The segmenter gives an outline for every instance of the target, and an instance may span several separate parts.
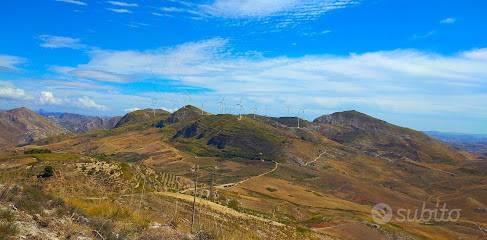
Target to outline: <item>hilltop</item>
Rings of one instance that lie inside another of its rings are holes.
[[[115,126],[115,128],[118,128],[133,125],[140,125],[151,126],[155,124],[159,121],[167,118],[170,114],[169,112],[161,109],[145,109],[141,110],[138,110],[128,113],[119,120]]]

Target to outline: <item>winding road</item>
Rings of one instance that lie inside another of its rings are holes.
[[[327,151],[325,149],[325,151],[319,154],[318,157],[317,157],[313,160],[304,164],[304,166],[308,166],[310,164],[315,162],[319,159],[325,154],[326,154]]]
[[[227,189],[236,186],[252,179],[253,179],[264,176],[270,174],[274,172],[278,169],[279,163],[275,161],[272,161],[275,165],[273,169],[270,170],[259,175],[250,177],[246,179],[242,180],[238,182],[232,183],[228,183],[216,186],[216,188],[225,189]]]

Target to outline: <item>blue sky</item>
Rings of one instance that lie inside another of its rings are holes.
[[[220,113],[220,102],[224,98],[225,112],[238,113],[237,103],[243,102],[245,111],[271,115],[296,115],[311,119],[320,115],[343,110],[355,109],[397,124],[421,130],[475,133],[487,133],[487,16],[487,1],[341,0],[213,0],[191,1],[161,0],[131,1],[75,0],[13,0],[0,2],[0,30],[0,109],[26,106],[35,110],[39,109],[97,115],[120,115],[132,109],[154,107],[172,110],[186,104],[192,104],[214,113]]]

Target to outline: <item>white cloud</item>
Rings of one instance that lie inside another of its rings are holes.
[[[56,0],[54,1],[61,2],[72,4],[83,6],[86,6],[87,4],[85,2],[77,0]]]
[[[58,66],[54,66],[50,69],[56,72],[81,79],[95,80],[109,82],[123,82],[127,81],[126,76],[102,70],[90,68],[91,67],[81,67],[77,68],[69,67]]]
[[[108,3],[115,6],[124,7],[138,7],[138,4],[136,3],[131,3],[119,1],[108,1]]]
[[[140,110],[140,108],[135,107],[133,108],[124,109],[125,112],[128,113]]]
[[[132,13],[132,11],[127,9],[119,8],[106,8],[107,10],[117,13],[127,14]]]
[[[0,99],[18,100],[22,100],[27,99],[29,98],[24,90],[16,87],[12,84],[7,82],[0,82]]]
[[[186,17],[198,20],[212,17],[245,20],[240,22],[244,24],[253,21],[258,21],[263,24],[270,24],[280,28],[288,27],[319,18],[319,17],[328,12],[358,4],[362,0],[264,0],[213,0],[203,4],[199,4],[183,1],[170,1],[171,4],[159,10],[169,15],[172,13],[187,15]]]
[[[41,104],[46,105],[50,104],[51,105],[58,105],[63,103],[62,99],[56,98],[52,92],[46,91],[42,91],[39,99]]]
[[[450,17],[443,19],[440,21],[440,23],[445,24],[452,24],[456,23],[457,19],[456,21],[456,18]]]
[[[3,70],[17,70],[17,65],[24,63],[25,61],[24,59],[19,57],[7,55],[1,55],[0,53],[0,71]]]
[[[351,104],[345,99],[358,99],[351,103],[393,108],[393,101],[396,105],[411,106],[417,103],[433,110],[438,109],[446,110],[448,105],[454,103],[460,105],[443,97],[446,92],[449,96],[464,95],[470,92],[474,95],[487,84],[487,49],[477,49],[450,55],[443,55],[413,50],[379,51],[341,56],[325,55],[313,55],[298,57],[264,57],[257,54],[234,53],[226,39],[217,38],[198,42],[192,42],[169,48],[150,51],[114,51],[98,50],[91,53],[91,59],[87,64],[79,65],[66,73],[79,77],[79,72],[87,71],[91,73],[105,72],[112,76],[118,76],[120,81],[138,81],[148,76],[177,81],[182,84],[211,90],[213,94],[245,96],[247,98],[267,98],[276,99],[282,96],[294,96],[297,103],[318,103],[302,96],[321,97],[326,96],[341,104]],[[478,102],[469,102],[474,98],[460,98],[464,107],[471,105],[478,106]],[[101,82],[111,78],[103,75],[98,76]],[[97,79],[97,74],[91,74],[92,79]],[[425,98],[430,104],[423,104]],[[399,99],[393,96],[404,96]]]
[[[315,19],[325,13],[334,10],[344,8],[357,3],[359,1],[347,0],[269,0],[265,1],[257,0],[215,0],[213,3],[201,6],[201,9],[208,14],[219,17],[232,18],[254,18],[277,17],[285,17],[298,21]]]
[[[226,17],[237,18],[256,17],[260,17],[267,16],[275,14],[289,10],[295,8],[299,5],[299,1],[293,0],[270,0],[266,1],[256,0],[216,0],[210,5],[203,6],[207,12],[217,16]]]
[[[42,35],[38,37],[42,42],[40,46],[46,48],[67,48],[78,49],[86,47],[85,45],[81,43],[80,39],[68,37],[61,36],[43,35]]]
[[[100,110],[107,110],[107,107],[103,105],[97,103],[92,99],[86,96],[85,96],[78,98],[78,103],[81,107],[86,108]]]

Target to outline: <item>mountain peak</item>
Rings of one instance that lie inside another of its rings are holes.
[[[25,107],[19,107],[21,108],[17,108],[9,110],[7,112],[16,114],[21,113],[32,114],[36,114],[36,113],[29,109]]]
[[[192,120],[196,120],[197,119],[203,115],[208,115],[208,113],[194,106],[190,105],[187,105],[183,107],[172,113],[167,120],[170,123],[174,123],[182,121]]]
[[[162,109],[140,109],[142,110],[138,110],[128,113],[120,119],[116,125],[116,128],[128,125],[137,124],[150,125],[155,123],[161,120],[162,119],[166,119],[169,114],[171,114],[167,111]]]
[[[354,110],[347,110],[349,111],[336,112],[328,115],[324,115],[317,118],[313,121],[314,123],[338,125],[342,126],[353,127],[363,129],[383,127],[389,124],[382,120],[373,117],[361,112]]]

